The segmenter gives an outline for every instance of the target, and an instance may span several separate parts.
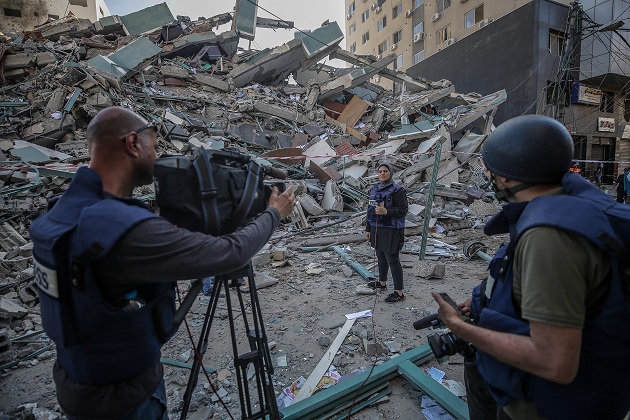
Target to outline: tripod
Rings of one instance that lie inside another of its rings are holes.
[[[197,382],[202,360],[208,345],[208,338],[217,307],[221,289],[225,292],[234,361],[238,385],[242,419],[259,419],[268,418],[272,420],[280,418],[272,382],[273,368],[263,321],[254,280],[254,274],[251,260],[246,266],[232,273],[215,277],[214,283],[197,348],[199,357],[195,357],[184,396],[184,404],[180,419],[184,420],[187,415],[193,392]],[[239,355],[237,345],[235,326],[229,287],[235,287],[250,351]],[[260,411],[253,412],[247,372],[249,364],[253,365],[255,373],[255,385]],[[239,286],[239,278],[246,278],[249,289],[253,330],[247,317],[244,298]]]

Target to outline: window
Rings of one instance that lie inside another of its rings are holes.
[[[614,111],[614,93],[610,92],[602,92],[602,94],[600,106],[600,111],[606,113],[613,113]]]
[[[356,31],[356,22],[353,22],[349,27],[349,34],[351,34]]]
[[[425,54],[424,50],[421,51],[413,55],[413,64],[416,64],[425,59]]]
[[[388,48],[388,43],[386,39],[385,41],[378,45],[378,54],[382,54],[386,52]]]
[[[5,16],[16,17],[22,17],[22,13],[21,10],[18,9],[4,8],[4,14]]]
[[[350,47],[350,52],[354,54],[356,51],[356,42],[354,42]]]
[[[560,56],[563,52],[565,41],[565,37],[563,33],[551,30],[550,29],[549,36],[549,54]]]
[[[394,19],[401,14],[402,14],[402,1],[392,8],[392,19]]]
[[[401,28],[393,34],[393,42],[394,44],[400,42],[401,42],[403,33]]]
[[[378,29],[379,33],[383,28],[385,28],[387,24],[386,20],[386,16],[385,16],[380,20],[378,22]]]
[[[450,25],[447,25],[436,32],[436,45],[439,45],[444,42],[450,38],[451,31],[450,30]]]
[[[99,6],[100,15],[103,16],[105,15],[103,9],[100,7]]]
[[[362,21],[363,23],[367,21],[369,18],[370,9],[367,9],[363,12],[362,17]]]
[[[626,99],[624,103],[624,120],[630,122],[630,99]]]
[[[436,12],[441,12],[448,8],[451,4],[451,0],[437,0],[437,7]]]
[[[353,2],[349,5],[348,10],[348,15],[352,16],[354,14],[355,10],[355,2]]]
[[[413,27],[413,35],[414,35],[425,32],[424,31],[423,26],[423,22],[420,23]]]
[[[368,40],[369,42],[369,31],[365,33],[362,36],[362,44],[365,44]]]
[[[401,54],[402,55],[398,55],[396,60],[394,64],[394,69],[397,69],[402,67],[403,65],[403,55]]]
[[[484,19],[484,10],[483,4],[465,14],[465,30],[470,28],[479,22]]]
[[[414,0],[414,9],[416,9],[424,4],[424,0]]]

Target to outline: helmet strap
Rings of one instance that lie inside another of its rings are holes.
[[[507,198],[514,195],[519,192],[528,189],[538,184],[526,183],[522,183],[510,188],[506,188],[502,190],[495,191],[495,197],[499,200],[504,201],[508,201]],[[496,187],[496,183],[492,183]]]

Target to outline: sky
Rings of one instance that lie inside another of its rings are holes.
[[[271,48],[281,45],[293,39],[295,31],[309,29],[313,30],[321,26],[324,21],[328,20],[337,22],[342,31],[345,31],[345,11],[344,0],[258,0],[259,12],[258,16],[275,19],[281,19],[294,22],[295,30],[257,28],[255,38],[250,47],[256,49]],[[229,0],[165,0],[173,16],[181,15],[190,17],[193,21],[202,16],[208,18],[226,12],[233,12],[235,1]],[[111,15],[123,15],[140,10],[146,7],[165,2],[163,0],[105,0]],[[216,34],[229,30],[231,23],[214,30]],[[249,41],[241,40],[240,47],[249,48]],[[341,48],[345,48],[345,39],[340,44]]]

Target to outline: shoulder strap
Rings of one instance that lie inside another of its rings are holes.
[[[208,155],[204,148],[199,148],[199,154],[193,164],[198,179],[200,192],[200,197],[205,233],[209,233],[216,236],[220,234],[220,221],[216,197],[218,193],[213,177]]]

